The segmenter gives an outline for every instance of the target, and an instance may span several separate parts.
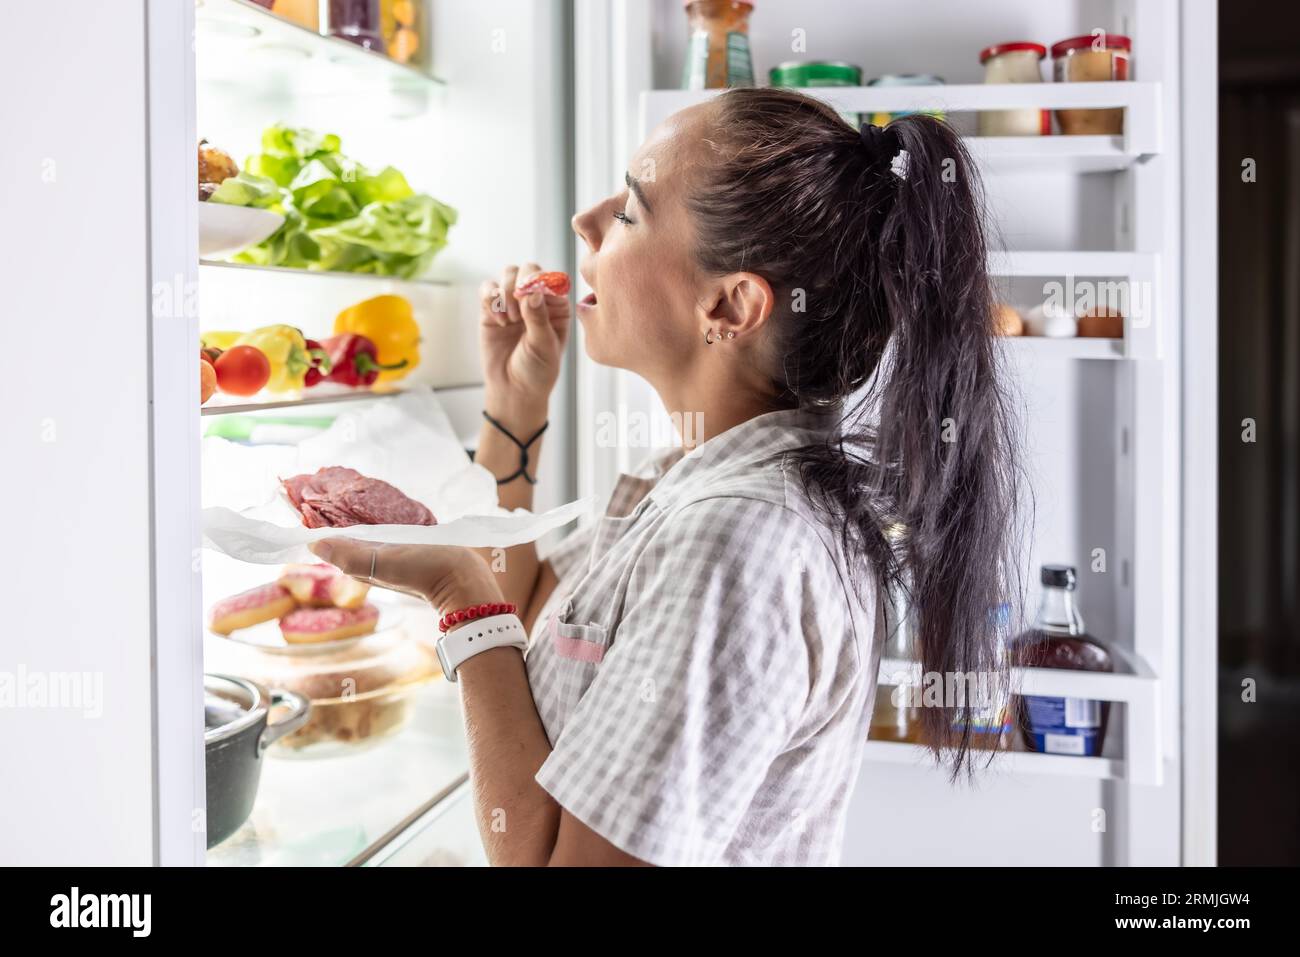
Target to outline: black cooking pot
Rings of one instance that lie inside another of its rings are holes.
[[[272,742],[305,724],[309,714],[309,701],[296,693],[278,690],[269,691],[255,682],[226,675],[204,674],[205,722],[207,847],[211,848],[233,834],[244,822],[251,812],[259,785],[262,754]],[[288,716],[272,724],[268,720],[271,707],[282,704],[291,707]]]

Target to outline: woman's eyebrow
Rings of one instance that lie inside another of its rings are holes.
[[[636,197],[640,205],[644,208],[647,213],[652,213],[652,209],[647,201],[640,182],[628,173],[625,173],[625,182],[628,187]]]

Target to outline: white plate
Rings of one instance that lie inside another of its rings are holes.
[[[284,216],[271,211],[252,207],[243,207],[205,201],[199,201],[199,250],[201,258],[219,258],[232,255],[261,242],[273,234],[284,223]]]
[[[208,634],[223,640],[254,647],[263,652],[295,656],[309,656],[333,653],[350,647],[372,636],[392,631],[400,626],[403,617],[402,610],[390,601],[372,599],[374,589],[367,598],[367,603],[375,605],[379,613],[375,631],[364,635],[332,641],[293,643],[285,641],[277,618],[246,628],[236,630],[226,637],[209,631]]]

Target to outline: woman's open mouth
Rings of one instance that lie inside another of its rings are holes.
[[[594,293],[590,293],[579,302],[579,309],[587,308],[586,309],[594,308],[597,304],[597,298]]]

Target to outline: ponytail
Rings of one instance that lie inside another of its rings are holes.
[[[838,524],[846,554],[866,559],[882,588],[908,592],[917,650],[923,674],[976,676],[997,701],[1005,701],[1009,682],[995,610],[1019,594],[1010,554],[1016,520],[1017,457],[1013,419],[1000,383],[979,180],[962,140],[947,124],[922,114],[897,119],[884,129],[853,130],[825,104],[782,90],[737,90],[719,97],[720,155],[690,202],[700,239],[697,254],[703,267],[719,274],[744,269],[765,276],[783,302],[802,289],[807,311],[774,313],[774,403],[779,406],[840,407],[844,418],[839,436],[792,453],[808,496]],[[970,737],[982,701],[957,699],[956,708],[921,707],[927,741],[955,775],[973,766]],[[905,528],[900,541],[889,532],[898,522]]]

